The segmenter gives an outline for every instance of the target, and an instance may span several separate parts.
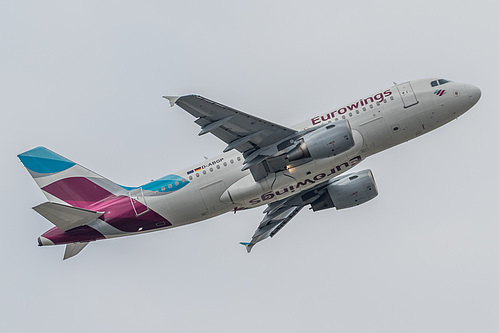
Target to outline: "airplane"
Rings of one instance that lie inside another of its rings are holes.
[[[196,118],[195,123],[201,127],[200,135],[211,133],[227,144],[222,154],[140,186],[132,187],[119,185],[44,147],[38,147],[17,155],[48,200],[32,208],[55,225],[38,238],[38,246],[66,244],[63,260],[75,256],[91,241],[139,234],[172,228],[208,219],[227,212],[234,212],[266,205],[263,218],[249,242],[241,242],[249,253],[255,244],[278,233],[302,208],[308,205],[313,212],[331,208],[344,209],[365,203],[379,194],[371,169],[344,174],[349,170],[372,155],[427,133],[457,118],[473,107],[481,97],[481,90],[473,85],[453,82],[445,79],[420,79],[397,84],[323,114],[315,115],[300,124],[288,127],[248,114],[197,95],[175,96],[164,96],[172,107],[178,106]]]

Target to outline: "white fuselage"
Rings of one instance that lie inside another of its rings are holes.
[[[238,151],[232,151],[201,162],[199,164],[176,173],[189,180],[189,185],[166,196],[147,197],[147,205],[171,222],[173,227],[187,224],[206,219],[230,211],[256,207],[280,200],[333,178],[348,170],[369,156],[409,140],[437,128],[461,115],[472,107],[480,97],[479,89],[470,85],[449,82],[440,86],[432,87],[429,79],[399,84],[322,115],[318,115],[291,128],[301,130],[331,122],[347,119],[353,131],[355,144],[350,150],[333,157],[316,160],[275,174],[271,174],[256,183],[249,170],[241,171],[244,158]],[[446,90],[441,94],[435,94],[438,89]]]

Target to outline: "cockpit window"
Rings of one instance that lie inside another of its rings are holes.
[[[451,81],[444,79],[439,79],[437,80],[431,81],[431,86],[434,87],[436,86],[445,84],[451,82]]]

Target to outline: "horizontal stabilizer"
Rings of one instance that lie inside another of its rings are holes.
[[[99,218],[104,213],[64,205],[52,202],[46,202],[32,208],[35,209],[34,210],[58,227],[60,230],[66,231],[81,226],[85,225]]]
[[[71,243],[66,245],[65,251],[64,255],[63,260],[65,260],[72,257],[76,255],[84,249],[89,243],[87,242],[81,242],[77,243]]]

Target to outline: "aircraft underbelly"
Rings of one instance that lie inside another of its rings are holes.
[[[276,174],[261,181],[255,182],[250,174],[228,188],[221,197],[222,201],[228,204],[233,203],[240,207],[251,208],[270,203],[274,201],[281,200],[304,190],[306,190],[337,176],[348,170],[357,164],[362,160],[358,150],[341,154],[334,157],[316,160],[301,166]]]
[[[225,208],[229,205],[220,201],[221,196],[227,188],[223,180],[220,179],[202,187],[199,189],[206,211],[205,215],[207,213],[211,213]]]
[[[149,200],[149,206],[164,217],[174,226],[181,225],[202,219],[206,209],[199,191],[197,188],[186,188],[184,189],[161,198],[154,198]]]

